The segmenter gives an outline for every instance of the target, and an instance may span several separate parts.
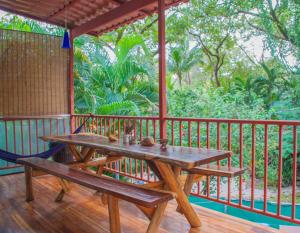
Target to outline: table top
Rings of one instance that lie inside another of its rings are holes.
[[[103,136],[93,135],[89,135],[71,134],[73,135],[55,136],[45,136],[41,137],[43,140],[48,141],[84,146],[93,148],[98,150],[102,153],[108,155],[117,155],[124,156],[137,159],[146,160],[159,160],[166,163],[180,167],[184,169],[189,169],[200,165],[207,164],[211,162],[221,160],[228,157],[232,154],[230,151],[216,150],[212,149],[196,148],[177,146],[172,146],[168,145],[167,150],[163,151],[160,148],[160,144],[156,144],[151,147],[141,146],[140,144],[130,145],[126,145],[120,140],[114,142],[110,142],[108,138]]]

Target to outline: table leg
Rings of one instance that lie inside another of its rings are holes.
[[[201,224],[200,220],[195,211],[190,204],[186,194],[184,192],[180,186],[180,185],[170,165],[164,163],[159,161],[155,161],[156,166],[158,169],[163,178],[164,182],[168,185],[169,189],[177,194],[176,200],[185,216],[190,224],[192,228],[197,228],[201,226]]]
[[[32,181],[32,168],[27,166],[25,166],[25,175],[26,191],[26,201],[29,202],[34,200],[33,194]]]

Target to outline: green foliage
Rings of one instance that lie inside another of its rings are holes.
[[[136,58],[143,49],[144,55],[148,53],[142,38],[137,36],[135,37],[128,36],[119,40],[113,51],[109,51],[103,47],[102,43],[98,41],[91,41],[88,37],[84,46],[90,43],[94,43],[89,48],[88,54],[78,46],[75,52],[75,64],[76,70],[75,74],[79,94],[76,99],[77,112],[84,112],[88,111],[99,114],[114,115],[122,115],[126,114],[133,115],[139,115],[141,112],[150,108],[156,108],[154,103],[157,97],[155,93],[157,93],[155,83],[151,81],[153,77],[146,60],[144,63],[138,63]]]

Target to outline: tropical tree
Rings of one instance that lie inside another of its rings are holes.
[[[196,46],[191,49],[189,47],[189,40],[185,40],[182,44],[176,45],[170,48],[170,53],[168,61],[168,69],[169,71],[177,76],[180,87],[181,86],[184,79],[188,78],[188,84],[191,84],[191,80],[189,77],[189,73],[192,68],[198,63],[199,63],[200,56],[200,52],[197,46]]]
[[[153,73],[146,62],[143,64],[137,62],[138,56],[137,51],[141,52],[140,48],[144,46],[143,41],[141,37],[130,37],[127,36],[122,38],[114,49],[114,53],[105,49],[100,43],[96,44],[94,48],[90,49],[87,62],[86,57],[82,56],[78,61],[75,60],[75,67],[89,65],[86,73],[80,70],[78,78],[79,83],[78,88],[84,90],[89,97],[87,98],[81,98],[81,95],[78,96],[78,101],[86,102],[84,106],[90,106],[91,111],[98,114],[114,114],[112,115],[125,114],[138,115],[145,111],[151,111],[156,110],[157,94],[157,88],[152,79],[154,78]]]

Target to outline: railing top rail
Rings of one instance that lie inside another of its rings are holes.
[[[300,126],[300,121],[294,120],[258,120],[240,119],[236,119],[216,118],[189,118],[171,117],[167,117],[166,120],[179,121],[186,121],[203,122],[207,122],[226,123],[235,123],[242,124],[267,125],[285,125],[296,126]]]
[[[70,116],[70,114],[60,114],[58,115],[44,115],[26,116],[0,116],[0,121],[12,121],[23,120],[27,120],[44,119],[60,119],[69,118]]]
[[[89,117],[106,118],[111,118],[128,119],[135,119],[140,120],[140,119],[144,120],[142,119],[148,120],[146,119],[151,120],[159,120],[159,117],[157,116],[124,116],[108,115],[101,115],[85,114],[73,114],[73,116],[82,117]]]
[[[167,117],[166,120],[176,121],[180,121],[201,122],[206,122],[227,123],[247,124],[260,125],[281,125],[296,126],[300,126],[300,121],[298,120],[259,120],[241,119],[237,119],[215,118],[199,118],[177,117]],[[94,117],[107,118],[131,119],[138,119],[159,120],[159,116],[126,116],[106,115],[92,115]],[[84,117],[88,117],[92,116],[89,114],[75,114],[73,116]]]

